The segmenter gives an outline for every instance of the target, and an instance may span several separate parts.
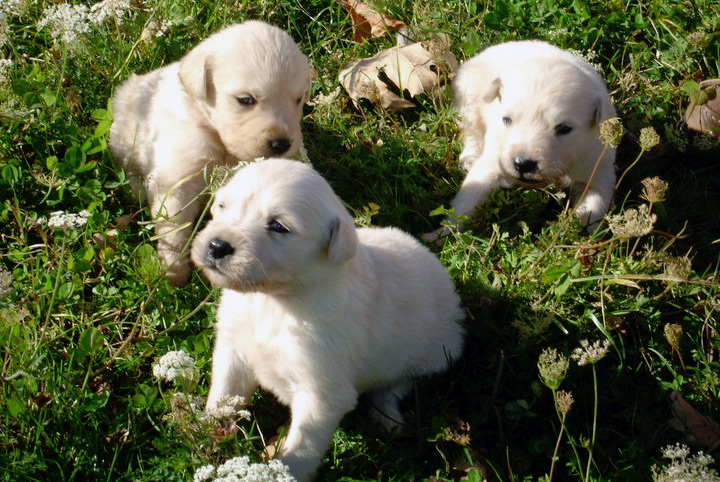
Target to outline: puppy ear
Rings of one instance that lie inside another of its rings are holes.
[[[590,125],[591,129],[595,129],[600,124],[602,117],[602,99],[598,96],[594,101],[593,106],[593,110],[592,117],[590,121]]]
[[[501,91],[502,83],[499,77],[492,81],[488,90],[483,98],[483,102],[490,103],[497,98],[501,101]]]
[[[358,245],[358,237],[352,219],[348,215],[344,215],[333,220],[330,227],[330,235],[328,247],[328,261],[335,263],[342,263],[350,259],[356,254]]]
[[[214,101],[214,88],[212,80],[211,57],[210,50],[205,44],[201,44],[194,48],[184,57],[180,60],[179,77],[184,87],[193,98],[208,102]]]

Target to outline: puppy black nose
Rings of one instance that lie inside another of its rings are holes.
[[[269,146],[274,154],[282,154],[286,152],[290,148],[291,142],[286,138],[277,138],[269,141]]]
[[[514,160],[514,166],[516,171],[520,174],[527,174],[532,173],[537,171],[538,166],[537,162],[531,159],[527,159],[519,157],[515,157]]]
[[[211,258],[215,260],[219,260],[224,258],[230,255],[234,252],[234,248],[227,242],[218,238],[213,238],[208,245],[208,253]]]

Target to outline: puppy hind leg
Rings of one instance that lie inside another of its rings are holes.
[[[404,423],[404,418],[399,409],[399,401],[409,393],[412,387],[412,382],[404,382],[388,388],[373,391],[368,394],[370,399],[371,407],[370,416],[382,426],[385,431],[392,434],[401,430]]]
[[[204,185],[201,173],[197,173],[189,176],[165,188],[161,186],[147,187],[148,198],[153,216],[156,220],[155,231],[157,239],[157,254],[168,269],[164,276],[175,286],[184,286],[190,278],[191,266],[187,254],[188,243],[194,222],[200,211],[202,204],[200,198]]]

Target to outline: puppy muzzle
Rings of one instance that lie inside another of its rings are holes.
[[[235,251],[234,247],[226,241],[219,238],[212,238],[207,245],[206,257],[205,255],[208,265],[215,267],[222,261],[234,253]]]

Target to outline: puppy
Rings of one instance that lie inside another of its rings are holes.
[[[155,228],[158,239],[157,253],[168,268],[166,275],[172,284],[179,286],[186,284],[191,271],[189,262],[183,254],[193,223],[201,208],[198,197],[205,186],[205,169],[220,165],[234,165],[241,161],[251,161],[259,157],[290,156],[297,152],[302,143],[300,128],[301,110],[309,91],[311,74],[309,62],[286,32],[259,21],[248,21],[221,30],[199,44],[179,61],[144,75],[133,75],[117,89],[114,99],[114,122],[110,130],[109,147],[114,158],[126,171],[135,193],[146,200],[156,221]]]
[[[397,428],[403,421],[397,402],[410,390],[413,377],[447,369],[451,360],[460,356],[463,342],[461,323],[465,316],[452,282],[439,260],[411,236],[395,228],[355,228],[351,217],[326,181],[307,164],[280,159],[269,159],[243,167],[217,194],[211,209],[213,218],[192,243],[192,258],[212,283],[224,289],[218,309],[211,385],[206,406],[212,410],[224,396],[242,395],[247,401],[259,385],[275,394],[281,402],[290,406],[292,421],[279,455],[300,482],[311,479],[342,416],[355,407],[359,392],[369,392],[377,420],[387,429]]]
[[[455,214],[467,216],[494,190],[500,187],[520,186],[529,188],[540,187],[552,183],[561,188],[568,189],[578,218],[586,225],[592,225],[603,217],[610,204],[615,182],[614,162],[615,149],[605,149],[600,140],[598,126],[602,121],[617,116],[602,77],[586,61],[574,54],[541,41],[519,41],[493,45],[460,66],[453,86],[463,132],[464,148],[460,157],[460,165],[468,174],[451,205]],[[448,233],[445,229],[426,235],[429,240]]]

